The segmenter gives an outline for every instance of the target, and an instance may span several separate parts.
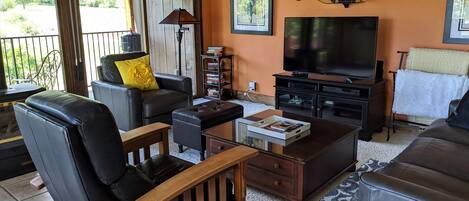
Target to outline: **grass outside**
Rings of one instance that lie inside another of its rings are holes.
[[[58,34],[57,19],[56,10],[54,6],[32,5],[28,5],[25,10],[21,5],[16,6],[16,7],[0,13],[0,37],[26,36],[31,35],[49,35]],[[82,29],[84,33],[89,32],[114,31],[119,30],[124,30],[128,29],[126,23],[125,12],[125,8],[106,8],[84,7],[80,7],[81,11]]]

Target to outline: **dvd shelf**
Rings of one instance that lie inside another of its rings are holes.
[[[233,55],[201,55],[203,64],[203,73],[204,79],[203,90],[205,94],[206,98],[212,99],[223,100],[231,99],[233,91],[232,83],[233,79]]]

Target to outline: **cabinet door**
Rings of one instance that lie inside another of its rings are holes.
[[[318,103],[317,114],[319,118],[321,118],[335,121],[348,124],[357,126],[364,127],[364,122],[366,122],[367,104],[366,102],[350,100],[351,99],[345,99],[333,97],[323,96],[318,96]]]
[[[282,90],[278,90],[277,93],[277,98],[276,103],[277,109],[305,116],[316,116],[316,95],[312,94],[300,93],[289,92]]]

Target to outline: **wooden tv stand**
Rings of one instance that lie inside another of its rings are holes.
[[[363,80],[357,80],[352,83],[346,83],[344,76],[330,76],[310,74],[306,77],[299,77],[287,72],[273,75],[276,79],[275,86],[276,90],[275,101],[275,107],[277,109],[305,116],[310,116],[344,123],[356,126],[361,128],[359,135],[359,140],[370,141],[374,132],[381,132],[385,121],[385,81]]]

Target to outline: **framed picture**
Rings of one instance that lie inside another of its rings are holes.
[[[231,29],[232,33],[247,34],[272,35],[273,10],[272,7],[273,0],[231,0]]]
[[[443,43],[463,44],[469,44],[469,0],[447,0],[446,15],[444,35]]]

